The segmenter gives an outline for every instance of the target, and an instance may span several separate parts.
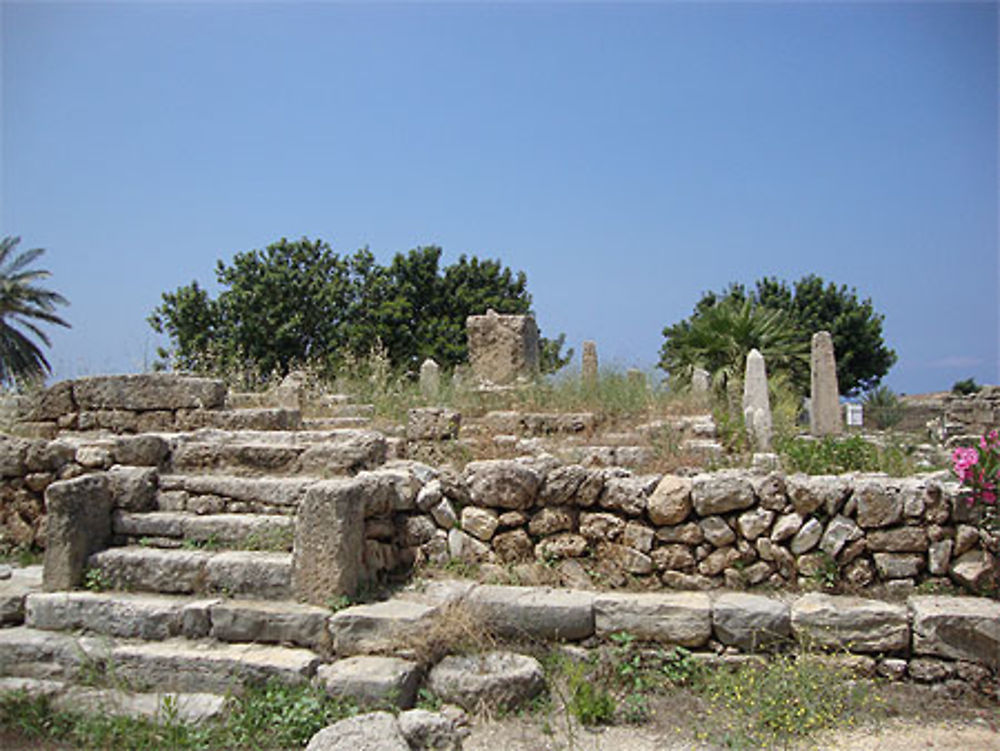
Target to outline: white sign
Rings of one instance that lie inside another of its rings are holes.
[[[855,427],[859,427],[863,426],[863,406],[860,404],[845,404],[845,421],[848,426]]]

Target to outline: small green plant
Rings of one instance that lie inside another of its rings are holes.
[[[901,476],[911,473],[913,466],[912,451],[898,444],[879,446],[858,435],[845,438],[825,437],[819,440],[808,438],[781,439],[775,442],[786,470],[790,472],[802,472],[808,474],[835,474],[849,472],[885,472],[893,476]]]
[[[421,687],[418,691],[416,701],[416,708],[423,709],[429,711],[438,711],[442,705],[441,699],[432,691],[426,687]]]
[[[0,562],[5,563],[11,563],[20,567],[24,567],[41,564],[45,553],[41,548],[33,545],[9,545],[0,540]]]
[[[83,585],[84,589],[95,592],[100,592],[109,590],[113,588],[113,582],[108,574],[99,568],[87,568],[84,573],[83,580]]]
[[[222,548],[222,544],[217,533],[213,532],[203,538],[185,538],[182,544],[185,549],[200,550],[218,550]]]
[[[840,581],[840,573],[839,566],[834,558],[822,551],[819,559],[820,563],[811,575],[811,578],[816,585],[824,589],[835,589]]]

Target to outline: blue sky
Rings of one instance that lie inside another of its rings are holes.
[[[702,291],[773,275],[793,281],[808,273],[855,288],[885,315],[885,337],[900,357],[886,382],[904,393],[943,389],[962,377],[998,383],[998,5],[992,2],[684,3],[55,3],[2,1],[2,148],[0,234],[22,236],[22,248],[45,247],[51,287],[68,297],[71,331],[53,330],[51,357],[58,378],[140,370],[153,361],[158,340],[144,320],[163,292],[196,280],[213,288],[215,262],[286,237],[320,237],[345,254],[367,245],[385,263],[397,252],[428,244],[443,246],[446,264],[464,253],[495,259],[526,273],[542,333],[566,332],[569,345],[596,339],[602,363],[647,367],[656,362],[664,327],[688,316]]]

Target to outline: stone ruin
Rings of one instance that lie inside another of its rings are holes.
[[[491,309],[484,315],[469,316],[466,323],[468,339],[469,361],[473,375],[481,384],[501,386],[534,380],[539,374],[539,332],[533,317],[529,315],[501,315]]]
[[[997,585],[996,541],[978,529],[957,483],[941,474],[892,479],[881,475],[813,476],[743,470],[664,474],[530,450],[538,435],[588,436],[597,429],[593,415],[491,413],[492,425],[525,435],[518,457],[468,462],[463,468],[421,462],[410,455],[418,446],[451,446],[476,424],[445,408],[412,410],[404,435],[388,436],[370,429],[320,428],[295,410],[263,429],[273,413],[234,409],[220,382],[155,375],[87,379],[55,385],[25,415],[30,433],[57,432],[54,438],[0,436],[0,531],[29,504],[43,513],[29,537],[46,547],[43,570],[13,569],[0,584],[0,680],[72,682],[83,661],[114,665],[116,677],[135,686],[175,692],[183,708],[195,693],[220,697],[243,682],[268,676],[289,682],[315,681],[331,693],[412,706],[421,681],[470,708],[479,698],[451,690],[473,667],[455,660],[422,666],[406,646],[458,604],[481,615],[501,637],[585,642],[625,630],[644,640],[702,650],[760,651],[805,637],[821,648],[850,652],[871,672],[926,681],[958,681],[991,692],[1000,666],[1000,604],[986,598],[920,595],[922,587],[959,587],[975,593]],[[331,605],[377,580],[459,560],[498,584],[445,580],[406,588],[388,600],[331,610]],[[507,653],[481,657],[483,676],[530,669]],[[840,582],[850,594],[824,592],[830,582]],[[103,637],[99,640],[78,639],[78,628]],[[80,591],[85,582],[98,582],[102,591]],[[148,419],[166,428],[139,431]]]

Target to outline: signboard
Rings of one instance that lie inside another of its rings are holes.
[[[852,427],[859,427],[863,426],[863,406],[860,404],[853,404],[849,403],[845,405],[845,421],[847,426]]]

